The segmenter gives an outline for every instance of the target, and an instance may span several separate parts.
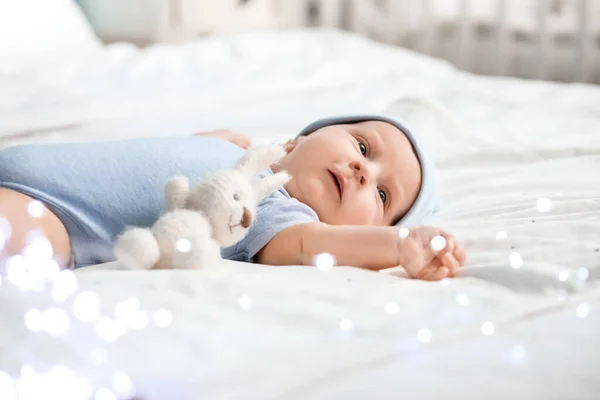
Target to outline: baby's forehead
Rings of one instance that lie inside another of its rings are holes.
[[[381,144],[390,150],[390,153],[401,153],[409,151],[418,159],[418,156],[413,144],[404,131],[395,125],[384,121],[374,120],[368,120],[346,125],[349,129],[370,137],[381,142]]]

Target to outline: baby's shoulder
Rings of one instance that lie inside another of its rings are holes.
[[[290,196],[284,188],[279,188],[261,201],[258,206],[258,220],[279,220],[277,221],[287,220],[292,221],[296,219],[300,219],[305,222],[310,221],[319,221],[318,217],[314,210],[307,205]]]

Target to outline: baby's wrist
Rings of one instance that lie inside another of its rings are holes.
[[[409,238],[410,231],[406,228],[400,228],[394,227],[390,232],[394,237],[395,245],[396,245],[395,249],[395,253],[396,257],[395,265],[399,266],[403,266],[404,259],[403,255],[406,250],[406,244]]]
[[[397,263],[398,266],[402,266],[411,277],[414,275],[413,266],[413,260],[419,257],[418,245],[415,241],[414,235],[411,235],[411,230],[407,228],[399,228],[396,230],[397,240],[397,249],[396,253],[398,258]]]

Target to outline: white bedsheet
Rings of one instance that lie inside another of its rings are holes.
[[[458,280],[430,283],[400,279],[393,276],[343,267],[326,272],[304,267],[278,268],[232,263],[210,271],[115,271],[113,263],[77,271],[79,288],[100,294],[103,314],[114,316],[114,305],[134,296],[151,321],[145,329],[132,329],[108,346],[95,334],[94,325],[71,322],[71,330],[58,338],[26,330],[22,313],[31,308],[63,307],[71,315],[72,299],[54,305],[45,294],[21,293],[4,279],[0,291],[3,312],[0,327],[0,369],[14,375],[25,363],[42,372],[56,362],[74,368],[98,387],[111,385],[110,376],[117,369],[127,372],[145,399],[212,399],[451,398],[596,399],[600,386],[596,379],[600,348],[599,286],[600,244],[600,88],[471,76],[453,69],[449,64],[333,31],[295,31],[287,33],[221,37],[182,46],[164,46],[144,51],[119,46],[107,48],[68,72],[57,66],[29,76],[0,78],[13,89],[0,92],[0,132],[3,146],[35,141],[96,140],[149,135],[173,135],[222,126],[246,130],[260,143],[287,138],[312,119],[334,113],[381,111],[406,94],[438,98],[454,113],[467,129],[435,129],[436,122],[423,122],[423,131],[435,153],[440,171],[442,209],[436,220],[460,239],[469,251],[469,263]],[[151,318],[159,307],[171,311],[174,322],[167,328],[158,328]],[[524,263],[517,271],[510,266],[509,253],[518,252]],[[546,213],[536,209],[539,198],[550,198],[552,208]],[[107,347],[109,357],[98,366],[98,349]],[[589,280],[582,281],[582,268],[589,268]],[[127,320],[142,325],[142,315]]]

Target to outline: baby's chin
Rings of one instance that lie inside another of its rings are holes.
[[[320,195],[309,196],[309,198],[304,201],[297,199],[308,206],[317,214],[319,221],[331,225],[344,225],[344,218],[341,218],[339,203],[335,203],[330,199],[331,193],[323,193],[322,191]],[[312,192],[316,194],[318,192]]]
[[[330,194],[324,191],[322,187],[314,187],[317,185],[306,185],[301,187],[290,185],[290,188],[286,187],[290,196],[311,208],[318,215],[320,222],[327,222],[323,219],[331,213],[329,209],[332,207],[331,201],[329,199]]]
[[[367,205],[345,203],[328,209],[322,206],[320,212],[316,211],[319,216],[320,221],[332,225],[346,225],[361,226],[388,225],[382,222],[378,213],[372,211]]]

